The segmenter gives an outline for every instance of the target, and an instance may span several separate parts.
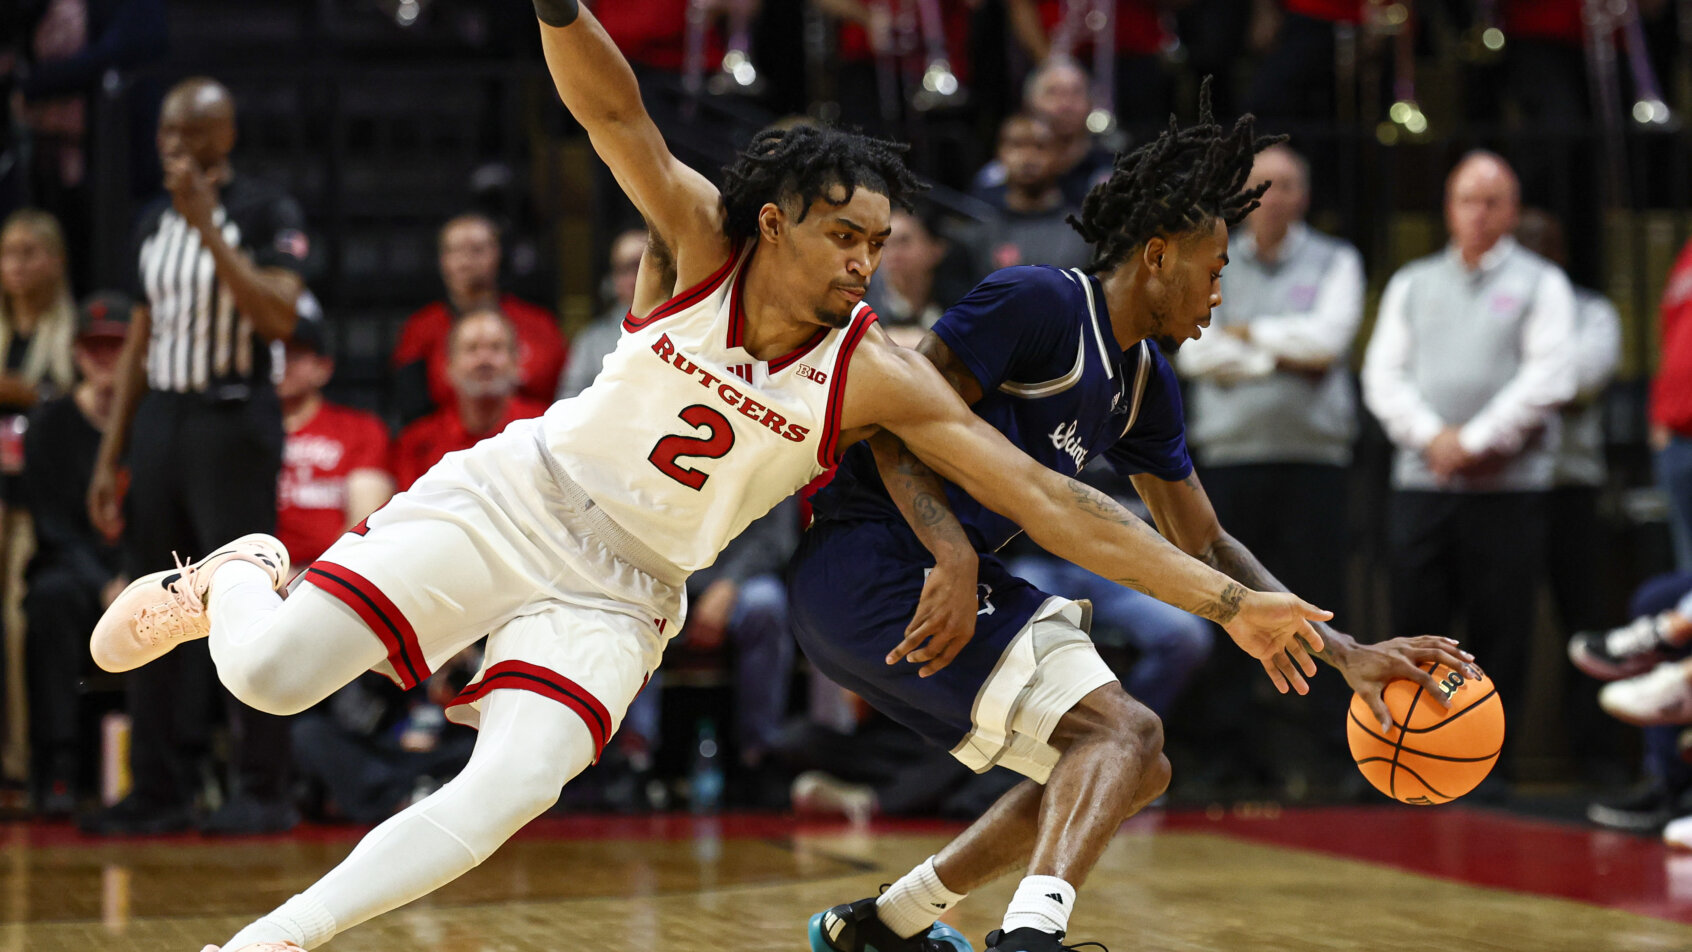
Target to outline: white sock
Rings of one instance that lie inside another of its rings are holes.
[[[260,942],[289,941],[309,950],[329,940],[337,931],[335,920],[328,910],[315,900],[301,894],[293,897],[271,913],[243,929],[221,948],[234,952],[248,945]]]
[[[965,894],[955,893],[946,888],[939,878],[932,855],[893,884],[877,901],[877,913],[882,922],[902,938],[910,938],[927,930],[939,916],[965,898]]]
[[[1036,875],[1025,877],[1021,882],[1007,910],[1002,927],[1007,933],[1020,928],[1031,928],[1044,932],[1062,935],[1067,931],[1070,913],[1075,901],[1075,888],[1059,877]]]

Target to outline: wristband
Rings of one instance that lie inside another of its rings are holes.
[[[574,22],[579,16],[579,0],[533,0],[537,17],[545,24],[555,27],[564,27]]]

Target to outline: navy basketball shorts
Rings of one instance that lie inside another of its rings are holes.
[[[1100,658],[1086,631],[1088,613],[1082,604],[1043,592],[1009,573],[997,557],[980,556],[977,622],[974,637],[950,665],[929,678],[918,677],[921,665],[900,660],[889,666],[884,657],[901,641],[917,607],[932,559],[905,524],[880,521],[820,522],[806,532],[789,573],[790,610],[795,636],[812,664],[826,677],[861,696],[874,707],[940,746],[976,772],[1003,765],[1043,784],[1059,756],[1048,741],[1059,720],[1087,694],[1118,679]]]

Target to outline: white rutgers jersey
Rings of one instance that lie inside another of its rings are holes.
[[[755,244],[750,242],[708,278],[641,318],[625,317],[623,335],[591,386],[576,397],[553,404],[542,420],[547,449],[604,513],[660,556],[689,573],[707,566],[746,526],[835,464],[840,408],[850,356],[877,316],[860,302],[845,328],[822,328],[798,349],[773,361],[759,361],[744,349],[743,277]]]

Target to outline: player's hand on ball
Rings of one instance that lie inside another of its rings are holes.
[[[923,664],[918,675],[926,679],[951,663],[973,637],[978,608],[977,587],[978,560],[971,558],[942,560],[928,574],[915,613],[902,641],[886,656],[886,663],[892,665],[904,661]]]
[[[1259,661],[1279,692],[1286,693],[1291,689],[1302,695],[1310,691],[1305,678],[1316,674],[1316,664],[1309,651],[1321,651],[1325,644],[1310,622],[1331,620],[1332,614],[1288,593],[1254,592],[1246,593],[1233,620],[1223,623],[1223,627],[1240,648]]]
[[[1375,644],[1358,644],[1346,655],[1340,667],[1347,684],[1367,704],[1384,732],[1392,728],[1393,720],[1381,693],[1390,681],[1402,678],[1423,685],[1429,694],[1447,708],[1451,703],[1449,695],[1439,689],[1439,684],[1429,672],[1429,661],[1442,664],[1472,680],[1483,678],[1484,674],[1474,663],[1473,655],[1461,650],[1456,640],[1440,636],[1426,635],[1406,638],[1397,638]]]

